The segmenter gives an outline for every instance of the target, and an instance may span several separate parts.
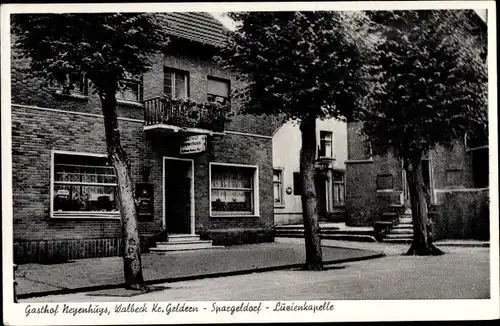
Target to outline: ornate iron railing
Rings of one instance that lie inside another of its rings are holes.
[[[144,117],[145,125],[148,126],[160,124],[171,125],[183,128],[197,128],[220,132],[224,131],[224,125],[227,117],[230,111],[230,106],[207,102],[208,103],[202,103],[187,99],[175,99],[167,97],[158,97],[144,100]]]

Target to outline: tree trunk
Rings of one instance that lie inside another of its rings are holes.
[[[133,190],[131,175],[126,153],[121,145],[118,124],[116,108],[116,97],[114,92],[110,91],[106,94],[102,93],[99,94],[101,100],[103,112],[108,156],[114,167],[116,172],[118,187],[118,198],[120,205],[120,211],[122,227],[123,243],[124,274],[126,287],[130,289],[141,290],[145,289],[141,263],[140,248],[140,239],[138,229],[136,206]]]
[[[304,230],[306,254],[306,264],[305,269],[315,271],[323,270],[322,252],[319,234],[319,228],[317,206],[317,201],[315,187],[315,168],[314,164],[316,156],[316,119],[313,115],[302,120],[300,127],[302,139],[302,147],[300,153],[300,169],[302,184],[302,191],[301,198],[302,202]]]
[[[428,217],[428,206],[426,198],[426,191],[422,171],[422,154],[412,157],[411,161],[405,160],[405,167],[410,195],[410,199],[412,212],[413,232],[413,241],[411,246],[406,255],[440,255],[444,253],[441,250],[434,246],[430,234],[430,227]]]

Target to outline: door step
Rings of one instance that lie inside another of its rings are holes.
[[[215,249],[226,248],[223,246],[212,246],[212,240],[200,240],[199,235],[169,235],[169,242],[157,242],[155,247],[149,248],[150,252],[159,254],[167,252],[176,251],[192,250],[211,249]]]

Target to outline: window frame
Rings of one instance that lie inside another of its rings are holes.
[[[281,208],[285,207],[285,199],[284,178],[283,180],[284,174],[284,168],[282,167],[273,167],[273,197],[274,207]],[[282,199],[278,202],[274,201],[274,186],[275,184],[279,184],[280,186],[279,190],[280,194],[280,199]],[[274,175],[275,171],[279,171],[279,180],[277,181],[274,180]]]
[[[231,85],[231,84],[230,80],[209,75],[207,75],[207,101],[211,103],[215,103],[223,105],[226,105],[230,103]],[[228,96],[223,98],[225,99],[224,103],[219,103],[215,101],[210,101],[209,98],[210,95],[215,96],[220,96],[218,95],[212,94],[208,92],[209,87],[208,87],[211,80],[213,81],[226,83],[228,88]]]
[[[84,152],[76,152],[60,150],[52,150],[51,153],[50,180],[50,218],[54,218],[75,219],[87,219],[91,218],[100,219],[120,219],[120,211],[115,212],[111,211],[110,212],[92,211],[64,211],[60,213],[55,214],[54,207],[55,186],[57,183],[55,180],[55,158],[56,154],[62,155],[75,156],[80,156],[95,157],[106,158],[109,156],[107,154],[103,154]],[[111,186],[116,187],[119,185],[111,184],[106,184],[103,186]],[[97,184],[102,186],[104,184]]]
[[[389,173],[382,173],[376,175],[376,191],[379,192],[394,192],[394,175]],[[391,178],[391,187],[389,188],[383,188],[378,184],[380,184],[379,177],[387,177],[390,176]]]
[[[124,79],[122,82],[126,84],[135,84],[137,87],[137,100],[133,100],[127,99],[124,98],[119,96],[119,93],[123,91],[126,88],[122,89],[118,89],[115,95],[118,103],[122,102],[125,103],[140,103],[142,100],[142,90],[141,83],[139,80],[133,79]]]
[[[319,158],[323,158],[330,159],[334,158],[334,154],[333,141],[334,138],[333,131],[325,130],[320,130],[319,133],[319,139],[318,156]],[[330,143],[330,153],[326,153],[326,143]],[[330,136],[330,137],[329,141],[326,136],[321,136],[323,135],[321,134]],[[323,151],[325,155],[321,155]]]
[[[230,163],[216,162],[209,162],[209,176],[208,180],[209,188],[209,216],[212,218],[221,218],[244,217],[260,217],[260,208],[259,185],[259,167],[256,165],[251,165]],[[220,214],[220,212],[214,212],[212,208],[212,166],[232,167],[248,169],[253,169],[253,175],[252,186],[253,212],[231,212]]]
[[[163,68],[163,94],[173,99],[189,99],[190,97],[190,90],[189,85],[190,79],[190,75],[189,71],[174,68],[164,65]],[[182,73],[184,76],[184,84],[185,92],[184,97],[176,97],[175,95],[176,83],[175,84],[176,77],[176,73]],[[165,76],[168,71],[172,77],[170,77],[171,81],[171,94],[166,94],[165,91]]]
[[[332,173],[332,190],[333,194],[332,203],[334,208],[339,207],[345,207],[345,194],[346,196],[345,187],[345,171],[337,170],[333,170]],[[341,204],[337,204],[337,201],[334,199],[336,198],[335,194],[336,194],[335,190],[336,186],[342,186],[343,192],[343,203]],[[334,176],[335,173],[341,173],[342,175],[342,181],[337,181]]]

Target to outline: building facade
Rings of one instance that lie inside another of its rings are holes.
[[[319,219],[327,221],[344,221],[345,194],[345,161],[347,157],[347,130],[346,123],[332,119],[318,120],[316,125],[317,155],[316,194],[317,192]],[[302,224],[301,182],[299,161],[301,145],[301,132],[297,123],[287,122],[276,131],[273,137],[273,159],[274,215],[276,224]]]
[[[429,190],[431,207],[430,212],[435,228],[433,237],[437,239],[489,239],[489,148],[488,136],[484,134],[473,139],[465,135],[464,139],[457,141],[449,148],[438,146],[432,150],[422,160],[424,182]],[[384,214],[409,209],[409,193],[402,161],[390,155],[382,157],[372,155],[370,144],[361,133],[362,123],[349,123],[347,135],[348,143],[348,159],[346,163],[346,224],[351,225],[368,226],[384,219]],[[477,46],[482,49],[482,58],[487,59],[487,27],[485,18],[471,10],[467,15],[472,27],[469,32],[479,36]]]
[[[458,141],[450,148],[436,147],[422,161],[424,182],[430,191],[431,214],[435,227],[434,238],[439,239],[488,239],[489,235],[489,152],[487,139],[480,141],[473,141],[466,138],[462,141]],[[402,161],[390,155],[381,157],[372,155],[370,148],[360,133],[361,123],[348,123],[348,159],[346,163],[346,224],[356,226],[371,226],[376,222],[384,219],[383,214],[410,208],[409,193]]]
[[[119,126],[123,146],[128,155],[137,198],[141,202],[138,207],[139,225],[143,250],[147,250],[156,235],[166,232],[170,234],[197,234],[221,244],[267,241],[273,241],[272,162],[272,126],[268,119],[237,114],[239,103],[230,97],[231,89],[239,86],[236,75],[216,66],[212,59],[225,40],[225,28],[207,13],[171,13],[166,16],[170,23],[171,42],[162,56],[155,57],[152,69],[137,80],[131,80],[117,93]],[[31,262],[49,260],[56,256],[72,259],[120,255],[122,232],[116,197],[116,179],[113,168],[108,163],[100,99],[92,92],[87,80],[76,72],[68,74],[68,80],[75,86],[67,95],[57,86],[46,86],[42,81],[27,77],[22,70],[28,63],[15,57],[16,49],[12,49],[11,81],[12,85],[12,149],[14,256],[15,262]]]

